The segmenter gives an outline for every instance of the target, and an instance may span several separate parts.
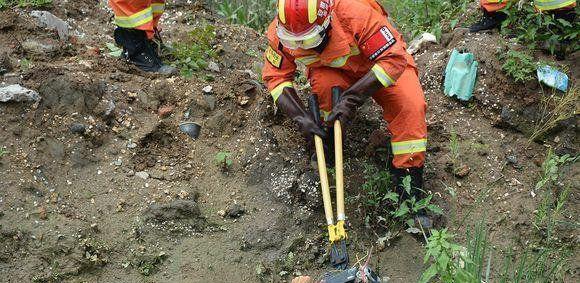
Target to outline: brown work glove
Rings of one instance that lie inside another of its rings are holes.
[[[326,138],[326,133],[314,120],[311,114],[307,111],[293,88],[286,87],[278,98],[276,103],[279,108],[289,117],[298,124],[299,129],[303,136],[308,140],[312,139],[312,135],[316,135],[322,138]]]
[[[377,91],[383,87],[383,86],[372,71],[371,71],[345,91],[342,94],[338,103],[334,105],[332,112],[327,119],[328,122],[333,122],[338,119],[343,124],[349,123],[354,117],[357,108],[362,105],[365,101]]]

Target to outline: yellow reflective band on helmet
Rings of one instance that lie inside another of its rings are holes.
[[[285,0],[279,0],[278,3],[278,17],[280,21],[284,24],[286,23],[285,12]]]
[[[152,12],[154,15],[161,14],[164,12],[165,8],[165,4],[163,3],[153,3],[151,4],[152,10]]]
[[[138,27],[153,20],[152,6],[147,8],[136,13],[130,16],[115,16],[115,24],[120,27],[127,28],[133,28]]]
[[[554,10],[566,7],[572,5],[577,1],[574,0],[535,0],[534,3],[537,9],[541,11]]]
[[[386,73],[382,67],[377,64],[375,64],[372,68],[372,70],[377,78],[381,83],[384,87],[388,87],[394,83],[395,81]]]
[[[317,18],[318,9],[317,4],[318,0],[308,0],[308,11],[309,23],[311,23],[311,24],[315,22]]]
[[[397,142],[393,142],[391,143],[392,151],[394,155],[408,154],[410,153],[425,152],[426,150],[427,139],[418,139],[420,140],[416,140]]]
[[[273,97],[274,103],[276,103],[279,97],[282,93],[284,88],[287,87],[291,87],[292,89],[293,85],[292,82],[287,81],[289,82],[284,82],[275,87],[271,92],[271,96]]]

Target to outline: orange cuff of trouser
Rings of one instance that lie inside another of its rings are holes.
[[[148,38],[153,38],[154,30],[160,17],[164,10],[164,1],[156,0],[158,1],[144,0],[129,1],[123,0],[109,0],[109,3],[115,14],[115,24],[120,27],[137,29],[145,31],[147,34]]]
[[[495,12],[505,8],[509,0],[480,0],[480,4],[483,9],[488,12]]]
[[[427,139],[417,139],[415,140],[410,140],[398,142],[391,142],[391,146],[392,152],[394,156],[393,161],[393,166],[397,168],[420,167],[424,165],[425,156],[427,141]]]

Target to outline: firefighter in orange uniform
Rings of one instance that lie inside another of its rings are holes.
[[[505,8],[510,1],[513,2],[513,0],[480,0],[480,5],[484,13],[481,20],[470,27],[470,32],[476,32],[484,30],[490,30],[499,26],[507,17],[507,15],[498,11]],[[535,0],[534,5],[537,11],[553,13],[555,17],[564,19],[571,23],[574,21],[575,15],[576,0]]]
[[[337,118],[348,125],[358,107],[370,97],[383,108],[383,117],[388,123],[388,129],[392,135],[391,144],[393,159],[389,169],[398,190],[402,191],[402,180],[409,175],[416,193],[423,189],[423,170],[427,140],[426,113],[426,104],[413,57],[406,50],[406,45],[401,35],[387,20],[387,12],[374,0],[278,0],[278,16],[270,25],[267,32],[269,45],[266,51],[263,78],[278,108],[297,123],[302,134],[308,138],[315,134],[325,138],[326,133],[305,108],[293,86],[297,63],[305,65],[313,93],[317,95],[324,118],[329,125]],[[331,89],[337,86],[344,90],[337,105],[332,105]],[[421,212],[417,218],[425,226],[430,226],[431,221]]]
[[[166,75],[176,74],[177,70],[173,67],[164,64],[160,58],[158,52],[159,48],[162,43],[159,33],[158,24],[165,8],[165,0],[109,0],[109,5],[114,10],[116,28],[114,33],[114,37],[117,44],[123,47],[123,57],[141,69],[148,72],[154,72]]]

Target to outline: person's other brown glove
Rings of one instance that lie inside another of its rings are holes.
[[[339,102],[333,107],[332,113],[328,117],[327,122],[333,122],[338,119],[343,124],[349,123],[354,117],[357,108],[363,104],[366,100],[384,86],[380,82],[375,76],[374,72],[371,71],[341,94]]]

